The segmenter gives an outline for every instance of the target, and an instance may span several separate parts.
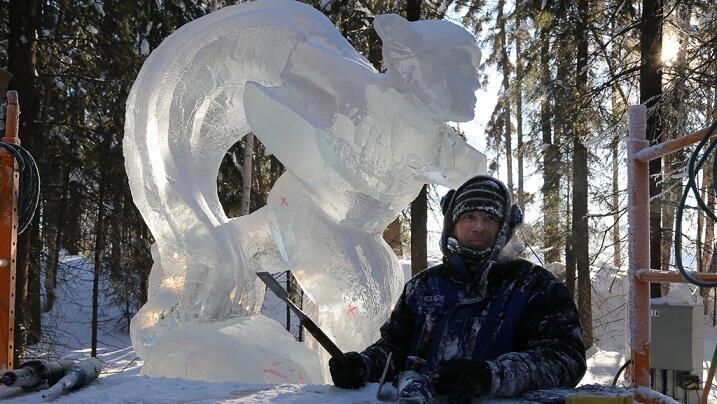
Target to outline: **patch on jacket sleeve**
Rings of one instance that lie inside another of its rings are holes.
[[[421,313],[426,314],[438,312],[442,312],[445,304],[445,296],[441,294],[430,294],[419,297],[418,302],[418,312]]]

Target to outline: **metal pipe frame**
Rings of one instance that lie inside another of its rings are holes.
[[[639,161],[636,157],[637,153],[647,148],[649,144],[646,138],[646,107],[642,105],[634,105],[629,107],[629,136],[627,148],[628,190],[628,276],[630,283],[628,298],[628,309],[630,336],[631,362],[629,375],[632,387],[644,386],[650,388],[649,359],[650,321],[649,314],[649,282],[641,281],[637,274],[638,269],[649,268],[650,245],[649,240],[649,174],[648,161]]]
[[[643,105],[634,105],[629,107],[629,136],[627,148],[628,193],[628,276],[630,283],[628,301],[631,359],[629,376],[631,386],[638,391],[640,387],[650,388],[650,366],[649,355],[650,333],[649,301],[650,283],[685,283],[688,281],[678,272],[666,272],[649,269],[650,244],[649,239],[650,232],[649,179],[648,162],[698,142],[704,137],[708,129],[702,129],[680,138],[664,142],[650,147],[646,137],[647,108]],[[717,274],[695,273],[692,275],[700,280],[717,281]],[[637,401],[648,402],[637,392],[634,397]]]
[[[640,281],[654,283],[684,283],[685,279],[680,272],[674,271],[669,271],[669,272],[647,269],[637,270],[636,275]],[[717,282],[717,273],[709,273],[691,272],[690,275],[700,281],[713,282]]]

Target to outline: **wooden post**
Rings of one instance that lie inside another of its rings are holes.
[[[17,164],[12,154],[4,149],[0,149],[0,158],[2,165],[0,176],[0,370],[13,370],[14,338],[15,285],[16,267],[17,227],[17,206],[19,177]],[[5,135],[2,139],[3,142],[18,145],[19,109],[18,96],[16,91],[8,91],[7,96],[7,105],[5,129]]]

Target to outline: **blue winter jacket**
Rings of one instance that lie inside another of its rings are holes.
[[[573,300],[565,285],[547,270],[522,259],[491,264],[472,279],[459,257],[453,255],[444,263],[421,272],[408,282],[388,321],[381,327],[381,339],[362,352],[369,365],[369,381],[378,381],[389,352],[393,353],[389,369],[391,378],[412,365],[410,357],[417,357],[425,361],[421,371],[429,374],[442,360],[457,359],[477,359],[487,361],[492,373],[491,394],[499,396],[516,396],[530,390],[558,387],[574,387],[587,370],[578,313]]]

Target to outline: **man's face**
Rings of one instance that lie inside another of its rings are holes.
[[[491,247],[494,245],[500,225],[499,220],[494,216],[482,211],[471,211],[463,214],[458,218],[454,226],[454,236],[464,246],[474,249],[479,250]]]

